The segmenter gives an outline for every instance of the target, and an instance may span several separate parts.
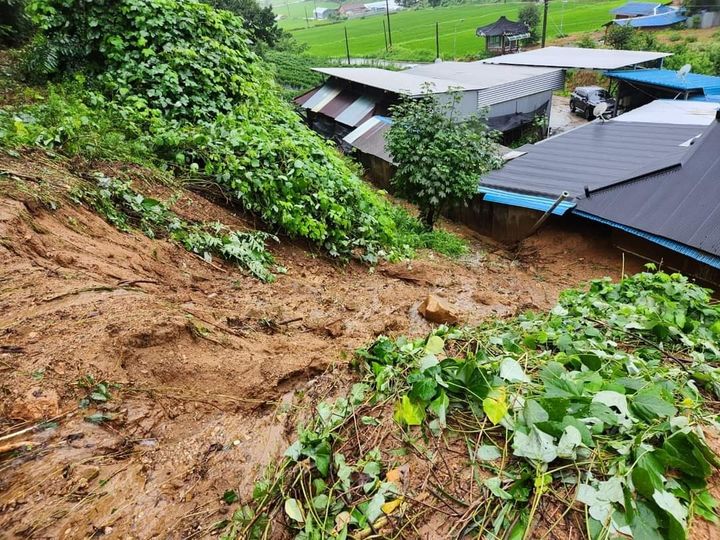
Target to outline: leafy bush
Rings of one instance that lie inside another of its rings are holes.
[[[623,25],[613,24],[608,27],[605,40],[606,44],[615,49],[621,49],[625,50],[630,49],[637,32],[631,25]]]
[[[277,24],[275,13],[270,5],[261,7],[256,0],[210,0],[208,3],[217,9],[221,9],[229,11],[242,18],[245,22],[245,27],[254,43],[257,44],[263,44],[273,48],[282,38],[284,33]]]
[[[325,62],[321,59],[291,51],[268,50],[263,55],[264,59],[269,63],[273,70],[276,82],[289,91],[296,95],[309,90],[321,84],[324,80],[324,76],[310,68],[322,66]]]
[[[262,281],[272,281],[276,278],[269,269],[274,260],[272,256],[266,249],[265,244],[267,240],[278,240],[274,236],[261,232],[243,232],[231,230],[219,223],[190,223],[178,217],[169,207],[176,201],[164,201],[144,196],[133,189],[129,182],[97,175],[97,186],[77,189],[72,193],[77,201],[88,203],[109,222],[124,232],[129,232],[132,227],[137,227],[149,238],[167,238],[181,245],[186,249],[207,259],[215,255],[234,263]]]
[[[470,117],[458,123],[457,108],[460,96],[455,94],[446,102],[441,102],[428,88],[428,93],[418,98],[405,98],[392,108],[393,123],[387,135],[387,147],[398,167],[392,180],[400,195],[419,205],[422,220],[430,231],[443,209],[450,203],[464,202],[476,193],[480,175],[499,166],[501,162],[493,138],[480,117]]]
[[[96,88],[135,125],[142,126],[149,134],[157,157],[215,181],[242,206],[292,236],[303,236],[324,247],[333,257],[356,255],[373,262],[380,256],[395,256],[407,253],[408,248],[399,234],[388,203],[355,177],[335,149],[306,128],[298,116],[281,100],[269,74],[249,47],[241,18],[194,0],[47,0],[32,2],[33,13],[41,31],[32,52],[54,58],[51,72],[60,75],[80,70],[91,75]]]
[[[26,0],[0,0],[0,46],[17,46],[31,37],[32,26],[28,17],[25,11]]]
[[[582,48],[596,48],[597,43],[591,34],[583,34],[579,40],[575,42],[575,46]]]
[[[536,3],[526,3],[519,8],[518,15],[519,21],[525,23],[529,30],[530,36],[529,41],[533,43],[537,42],[539,38],[539,26],[541,18],[540,13],[540,9]]]
[[[718,503],[708,491],[708,479],[720,466],[720,461],[704,437],[702,426],[717,425],[713,406],[720,394],[720,308],[709,293],[678,274],[644,272],[616,283],[606,279],[591,282],[588,290],[568,290],[549,313],[528,313],[509,319],[490,320],[475,328],[439,328],[420,340],[381,338],[356,354],[363,380],[352,386],[346,396],[317,405],[317,414],[298,429],[297,437],[274,473],[255,484],[253,506],[237,510],[227,525],[242,537],[270,537],[271,517],[285,512],[285,524],[298,538],[363,537],[381,529],[390,538],[410,524],[419,525],[416,511],[436,502],[451,514],[457,512],[455,536],[465,537],[482,530],[487,538],[532,538],[538,532],[579,526],[587,538],[685,539],[694,517],[717,523]],[[423,470],[423,476],[411,484],[395,469],[401,449],[412,453],[412,471]],[[413,496],[430,485],[431,500],[416,501]],[[554,507],[549,528],[537,514]],[[479,504],[469,506],[464,496],[475,491]],[[389,420],[388,401],[394,402],[393,425]],[[379,448],[371,448],[360,441],[381,441]],[[440,478],[471,479],[442,484]],[[443,455],[453,455],[452,473]],[[426,472],[436,483],[421,481]]]

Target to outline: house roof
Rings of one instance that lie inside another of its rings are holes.
[[[720,151],[720,121],[715,121],[705,134],[689,150],[678,165],[671,169],[650,174],[610,187],[577,202],[577,213],[582,216],[599,219],[677,250],[716,267],[720,268],[720,184]],[[688,252],[687,247],[700,251],[700,253]],[[681,246],[673,246],[673,241]]]
[[[477,28],[476,35],[481,37],[504,36],[508,36],[526,34],[529,32],[528,26],[522,22],[511,21],[504,16],[500,16],[496,22]]]
[[[429,83],[431,93],[444,93],[454,88],[465,90],[471,89],[457,81],[409,73],[404,71],[393,71],[377,68],[313,68],[313,70],[336,78],[361,84],[371,87],[400,94],[419,95],[423,94]]]
[[[375,156],[389,163],[393,163],[392,158],[385,147],[385,135],[389,130],[392,123],[392,119],[382,116],[373,116],[367,120],[347,135],[342,140],[363,153]]]
[[[563,192],[569,192],[569,199],[577,200],[585,197],[585,187],[593,191],[676,164],[688,148],[682,144],[701,134],[706,126],[634,122],[596,121],[533,145],[529,145],[519,148],[527,153],[510,161],[501,169],[490,173],[481,179],[481,188],[490,188],[542,197],[554,200]]]
[[[604,74],[608,77],[628,82],[632,82],[667,88],[682,91],[695,91],[702,90],[706,93],[720,93],[720,77],[716,76],[693,73],[689,73],[684,76],[679,76],[677,72],[673,70],[659,69],[640,69],[636,70],[629,70],[609,71]]]
[[[296,98],[295,102],[303,108],[322,114],[350,127],[355,127],[371,116],[375,109],[377,102],[374,95],[361,95],[349,88],[345,88],[341,85],[327,83]]]
[[[484,89],[512,82],[524,80],[536,76],[559,71],[555,68],[543,68],[523,66],[508,66],[487,64],[479,61],[473,62],[464,62],[446,61],[429,64],[424,64],[405,70],[404,73],[410,73],[415,75],[428,76],[457,81],[466,86],[476,89]]]
[[[560,47],[555,46],[523,52],[498,56],[481,61],[490,64],[521,65],[528,66],[551,67],[567,69],[584,69],[613,70],[654,61],[671,55],[671,53],[638,51],[629,51],[609,49],[590,49],[574,47]]]
[[[521,66],[499,66],[487,64],[479,62],[441,62],[417,66],[403,71],[393,71],[377,68],[314,68],[314,70],[340,79],[391,92],[418,95],[424,93],[427,83],[432,84],[432,93],[445,93],[452,89],[469,90],[481,90],[557,72],[559,69]]]
[[[720,95],[716,103],[679,100],[655,100],[642,107],[634,109],[615,118],[614,121],[621,122],[652,122],[666,124],[697,125],[706,126],[711,124],[715,118],[720,104]]]
[[[657,28],[671,26],[686,21],[687,17],[684,13],[676,9],[670,9],[654,14],[623,19],[615,19],[611,23],[622,26],[630,26],[636,28]]]
[[[628,3],[613,9],[609,12],[615,15],[619,15],[629,17],[634,17],[654,14],[656,9],[662,5],[658,3],[634,2],[628,2]]]

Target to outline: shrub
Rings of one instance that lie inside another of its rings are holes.
[[[359,256],[370,261],[407,252],[387,202],[360,181],[334,149],[304,126],[300,118],[282,100],[257,55],[249,50],[242,20],[228,11],[220,11],[194,0],[49,0],[33,2],[33,13],[42,32],[33,49],[53,53],[52,72],[59,76],[79,69],[91,75],[96,87],[134,124],[144,127],[157,157],[203,175],[217,183],[233,200],[289,235],[307,238],[326,249],[332,256]]]
[[[531,35],[530,38],[530,42],[537,42],[539,38],[538,34],[538,30],[541,18],[539,8],[536,3],[528,3],[519,8],[518,15],[519,21],[525,23],[527,26]]]
[[[615,49],[630,49],[634,38],[635,38],[636,30],[632,27],[628,25],[623,26],[615,24],[609,26],[606,36],[606,44]]]
[[[245,27],[248,33],[255,44],[264,44],[270,47],[274,47],[283,37],[284,31],[278,27],[272,7],[269,5],[261,7],[256,0],[210,0],[208,3],[217,9],[227,10],[241,17],[245,22]]]
[[[400,194],[419,205],[422,220],[431,231],[441,211],[450,203],[464,202],[476,193],[480,175],[501,165],[492,133],[487,130],[480,117],[472,117],[460,123],[456,117],[456,107],[459,99],[458,95],[446,102],[441,102],[429,92],[418,98],[406,98],[392,108],[393,123],[387,137],[387,148],[398,166],[393,182]]]
[[[597,44],[595,40],[591,34],[585,34],[574,44],[578,47],[583,48],[595,48]]]
[[[26,0],[0,0],[0,46],[18,46],[30,37],[32,30],[32,26],[29,19],[26,14],[25,10]]]

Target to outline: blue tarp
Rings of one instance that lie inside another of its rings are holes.
[[[684,14],[677,10],[672,10],[663,13],[659,13],[652,15],[638,17],[634,17],[622,19],[615,19],[612,23],[622,26],[630,26],[636,28],[651,28],[666,27],[685,22],[688,18]]]

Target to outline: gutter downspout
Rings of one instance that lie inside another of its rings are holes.
[[[524,236],[523,240],[533,235],[544,223],[549,217],[556,208],[565,200],[569,197],[569,192],[563,191],[553,204],[551,206],[539,219],[531,228],[528,233]]]

